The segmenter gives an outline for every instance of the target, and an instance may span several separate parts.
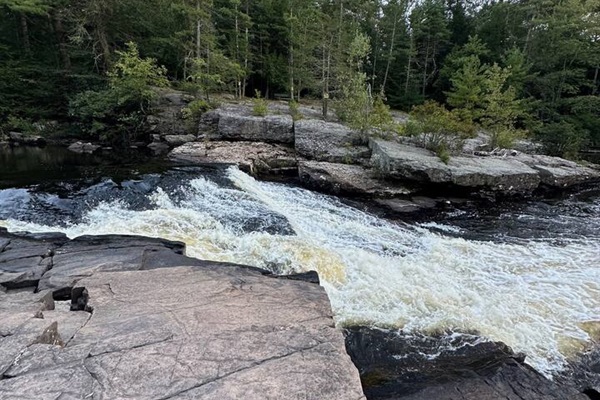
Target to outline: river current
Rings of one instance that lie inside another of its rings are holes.
[[[548,376],[562,369],[569,358],[586,350],[600,337],[600,189],[593,188],[550,202],[532,202],[491,210],[451,211],[430,222],[410,223],[386,219],[347,205],[339,199],[285,184],[258,181],[235,168],[180,168],[120,181],[106,178],[54,182],[50,185],[33,185],[0,189],[0,225],[12,231],[61,231],[72,237],[87,234],[132,234],[159,237],[186,242],[188,256],[250,265],[281,273],[289,273],[316,270],[330,298],[337,323],[341,326],[361,324],[428,334],[476,333],[486,340],[501,341],[526,354],[528,363]]]

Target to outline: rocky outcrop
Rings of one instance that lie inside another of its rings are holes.
[[[99,145],[94,144],[90,143],[86,143],[78,141],[68,146],[68,149],[73,152],[81,154],[91,154],[96,152],[101,149],[101,146]]]
[[[467,335],[432,336],[406,335],[401,332],[366,328],[352,328],[347,330],[346,343],[348,352],[359,369],[365,393],[369,399],[456,400],[506,399],[511,400],[555,400],[569,399],[589,400],[587,396],[568,383],[560,384],[546,378],[524,363],[525,356],[516,354],[507,346],[498,342],[487,342],[476,336]]]
[[[152,106],[152,115],[148,116],[146,122],[149,133],[162,136],[171,135],[180,136],[178,135],[196,134],[190,131],[191,127],[183,117],[181,110],[194,100],[194,97],[184,92],[165,88],[156,88],[155,91],[157,95]]]
[[[600,180],[600,170],[594,169],[580,165],[575,162],[556,157],[541,155],[533,155],[520,153],[513,158],[537,171],[540,177],[542,184],[551,188],[564,188],[596,180]]]
[[[300,179],[304,185],[323,192],[337,194],[363,195],[377,197],[389,197],[401,195],[405,195],[411,193],[410,189],[400,185],[378,179],[374,171],[361,166],[344,164],[310,161],[300,161],[298,169]]]
[[[425,149],[405,145],[390,141],[373,139],[370,144],[373,151],[372,161],[374,166],[379,169],[384,177],[400,180],[408,180],[428,184],[435,184],[454,185],[460,187],[477,190],[488,190],[507,194],[530,193],[538,187],[541,181],[540,177],[537,171],[517,160],[491,157],[474,157],[460,156],[452,157],[446,165],[436,155]]]
[[[185,257],[182,243],[126,236],[87,237],[69,241],[59,234],[37,239],[40,246],[30,255],[35,258],[42,248],[53,248],[54,267],[42,275],[38,294],[31,291],[0,291],[0,398],[13,399],[75,398],[106,399],[231,399],[300,398],[364,399],[358,373],[345,351],[343,335],[334,326],[327,295],[320,286],[297,279],[278,279],[261,270],[235,265],[206,262]],[[22,252],[9,244],[22,238],[36,242],[32,235],[15,235],[0,231],[0,238],[10,241],[2,253]],[[55,268],[59,269],[60,280],[44,278]],[[42,282],[62,282],[51,288]],[[73,286],[60,290],[54,289],[65,284]]]
[[[291,116],[283,114],[278,115],[254,116],[250,107],[242,105],[228,105],[206,113],[201,119],[199,127],[199,135],[213,140],[235,140],[261,142],[285,144],[294,144],[294,123]]]
[[[19,132],[9,132],[7,136],[8,142],[14,145],[37,146],[42,146],[46,144],[46,139],[41,136],[37,135],[32,135]]]
[[[219,163],[236,165],[245,171],[258,176],[297,173],[297,160],[293,150],[285,146],[258,142],[246,142],[206,141],[186,144],[171,151],[169,158],[175,161],[197,163]]]
[[[359,131],[352,130],[345,126],[337,123],[327,122],[320,120],[301,120],[295,123],[295,148],[298,155],[311,160],[337,163],[354,164],[366,163],[366,161],[371,154],[369,148],[363,145],[363,138]]]

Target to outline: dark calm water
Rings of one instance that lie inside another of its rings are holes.
[[[149,154],[139,151],[131,151],[126,153],[109,150],[99,154],[77,154],[63,147],[28,147],[24,146],[14,147],[0,145],[0,188],[10,188],[72,180],[85,179],[98,179],[104,177],[110,177],[117,180],[122,180],[148,173],[161,172],[167,170],[170,164],[165,161],[151,157]]]

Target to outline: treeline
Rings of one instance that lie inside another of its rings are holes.
[[[391,107],[406,110],[430,100],[459,111],[461,118],[492,126],[505,125],[512,131],[526,131],[544,140],[551,153],[573,154],[585,146],[600,146],[600,0],[155,0],[0,0],[0,123],[25,124],[45,119],[73,119],[86,107],[93,115],[99,106],[82,100],[82,93],[102,93],[136,65],[122,65],[123,57],[134,63],[153,59],[166,69],[158,71],[148,63],[145,67],[158,82],[163,74],[177,87],[199,93],[209,101],[211,92],[229,92],[239,97],[254,96],[257,90],[264,97],[331,99],[331,106],[346,120],[357,119],[365,102],[384,102]],[[111,101],[119,103],[119,92],[113,90]],[[95,100],[108,102],[106,95]]]

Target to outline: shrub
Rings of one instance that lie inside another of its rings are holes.
[[[292,100],[288,103],[289,107],[290,114],[295,122],[302,119],[303,117],[299,110],[299,104],[296,100]]]
[[[258,116],[263,117],[267,115],[268,111],[268,105],[267,101],[263,98],[262,98],[259,90],[255,90],[255,97],[253,100],[253,109],[252,113],[254,116]]]
[[[121,142],[127,143],[136,135],[142,125],[151,102],[157,96],[152,87],[164,87],[168,85],[165,68],[157,65],[154,59],[140,57],[137,47],[134,43],[128,43],[126,51],[117,51],[117,60],[108,73],[108,86],[105,90],[93,91],[86,91],[78,94],[70,103],[70,115],[74,117],[85,132],[104,141]]]
[[[410,118],[405,127],[405,134],[418,137],[418,141],[421,146],[434,152],[439,156],[442,161],[447,162],[451,154],[461,151],[466,138],[474,136],[475,130],[475,126],[469,121],[463,120],[457,113],[449,111],[443,106],[433,101],[429,101],[421,105],[413,107]]]

